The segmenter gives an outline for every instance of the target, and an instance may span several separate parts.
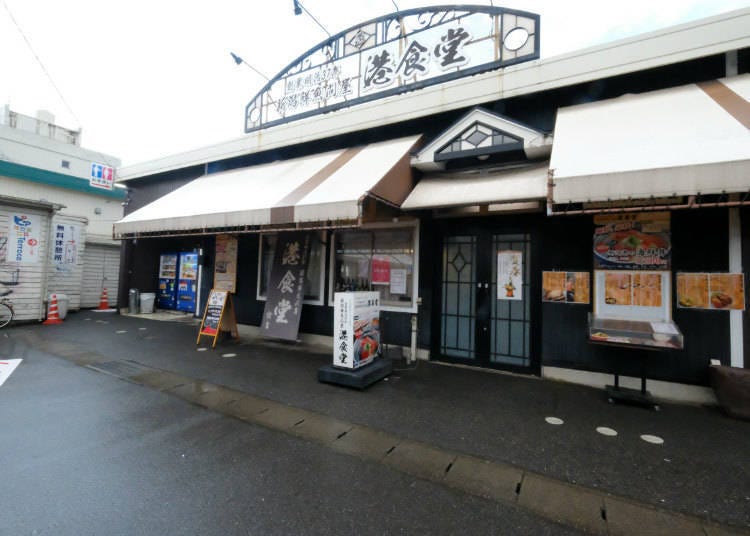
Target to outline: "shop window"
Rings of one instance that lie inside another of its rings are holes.
[[[303,304],[323,305],[324,283],[324,243],[322,234],[316,233],[311,242],[310,257],[305,276],[304,297]],[[257,300],[265,300],[272,266],[277,239],[277,234],[264,234],[260,236],[259,251],[259,264],[257,292]]]
[[[333,235],[331,287],[332,291],[351,291],[372,290],[381,292],[381,307],[386,310],[406,310],[412,312],[416,311],[417,238],[417,226],[409,226],[338,231]]]

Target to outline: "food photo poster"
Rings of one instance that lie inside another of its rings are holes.
[[[542,301],[548,302],[567,303],[586,304],[590,303],[590,272],[552,272],[544,271],[542,277]]]
[[[678,308],[729,310],[745,310],[744,274],[740,273],[677,273],[676,278],[676,287]]]

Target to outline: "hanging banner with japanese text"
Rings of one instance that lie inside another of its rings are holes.
[[[290,340],[297,340],[299,325],[304,294],[305,274],[308,262],[313,233],[295,232],[283,232],[279,233],[273,260],[261,330],[262,336]]]
[[[225,234],[216,236],[214,272],[214,283],[213,288],[224,290],[234,293],[236,286],[237,260],[238,244],[237,238],[230,235]]]
[[[651,213],[616,214],[597,215],[594,219],[595,226],[593,248],[595,268],[600,269],[633,270],[670,270],[671,260],[670,214],[666,212],[653,212]]]
[[[54,237],[53,260],[56,271],[61,272],[69,272],[73,270],[78,261],[78,249],[80,246],[80,227],[76,225],[57,223],[54,226]]]
[[[41,221],[41,217],[25,214],[12,214],[11,217],[8,249],[11,251],[7,256],[7,261],[12,262],[38,262],[40,257],[40,249]]]

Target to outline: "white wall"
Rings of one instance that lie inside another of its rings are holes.
[[[0,159],[10,162],[38,168],[88,180],[91,173],[91,163],[98,163],[108,165],[114,168],[120,165],[120,160],[112,156],[79,147],[75,145],[54,140],[39,134],[18,129],[5,125],[0,125]],[[69,169],[62,166],[62,160],[69,161]]]
[[[5,195],[36,201],[41,200],[66,205],[58,214],[80,218],[85,218],[88,222],[88,237],[93,238],[112,240],[112,224],[123,217],[124,209],[120,200],[57,187],[0,176],[0,192]],[[102,210],[100,216],[95,213],[96,207]],[[111,244],[120,244],[116,240]]]

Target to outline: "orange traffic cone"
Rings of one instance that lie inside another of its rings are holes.
[[[59,316],[57,298],[57,294],[52,294],[50,298],[50,303],[47,318],[42,324],[48,325],[53,324],[59,324],[63,323]]]
[[[117,310],[109,307],[107,289],[103,287],[98,308],[94,309],[94,312],[100,313],[103,312],[114,312]]]
[[[100,303],[98,309],[99,310],[109,310],[107,289],[103,287],[102,292],[100,299]]]

